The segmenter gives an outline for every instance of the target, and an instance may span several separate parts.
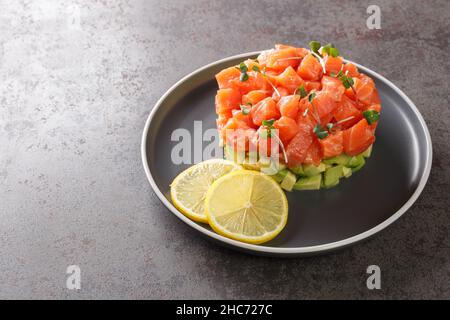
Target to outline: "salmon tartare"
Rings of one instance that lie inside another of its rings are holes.
[[[285,190],[314,190],[336,186],[342,178],[349,177],[364,166],[366,158],[370,156],[381,109],[380,99],[374,81],[368,75],[361,73],[353,63],[344,61],[337,48],[330,44],[323,45],[313,40],[306,49],[285,45],[277,45],[272,49],[261,52],[257,58],[243,61],[238,65],[229,67],[216,74],[218,89],[215,100],[216,120],[220,138],[224,146],[226,158],[241,163],[249,169],[259,170],[267,164],[265,160],[275,152],[278,156],[279,165],[277,172],[272,175]],[[249,158],[255,159],[250,163]]]

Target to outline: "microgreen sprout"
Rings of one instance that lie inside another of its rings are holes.
[[[260,136],[263,138],[271,137],[272,135],[272,131],[274,128],[273,123],[274,125],[275,119],[272,119],[268,120],[263,120],[262,123],[262,127],[267,130],[264,130],[260,132]]]
[[[303,98],[307,96],[307,92],[304,86],[302,85],[300,86],[295,90],[294,95],[299,95],[301,99],[302,98]]]
[[[319,52],[320,46],[321,48],[321,43],[317,41],[311,41],[310,43],[309,41],[309,46],[311,50],[311,52],[313,52],[319,55],[320,55]]]
[[[248,69],[248,68],[244,62],[241,62],[239,66],[240,67],[235,67],[241,72],[240,79],[241,82],[247,81],[249,77],[247,73]]]
[[[329,133],[325,128],[321,127],[323,126],[319,123],[314,127],[313,132],[316,134],[317,138],[321,139],[321,140],[325,138],[329,135]]]
[[[330,43],[322,47],[322,53],[326,53],[328,56],[335,57],[339,56],[339,50],[332,44]]]
[[[274,138],[280,146],[282,150],[284,159],[287,164],[288,160],[284,145],[283,143],[276,133],[274,125],[275,119],[271,119],[269,120],[264,120],[262,121],[262,125],[266,130],[261,131],[260,133],[260,137],[265,139],[269,137],[270,138]]]
[[[366,119],[369,125],[370,125],[378,121],[379,119],[379,112],[375,110],[367,110],[363,112],[364,119],[365,118]]]

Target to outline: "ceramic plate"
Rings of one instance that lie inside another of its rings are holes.
[[[355,63],[361,71],[374,79],[382,101],[382,111],[372,155],[361,170],[348,179],[342,179],[339,185],[335,188],[316,191],[296,191],[287,193],[289,204],[289,216],[287,226],[275,239],[262,245],[251,245],[226,238],[217,234],[204,224],[193,222],[178,211],[171,203],[169,193],[169,186],[174,177],[190,165],[175,165],[171,159],[172,148],[179,142],[171,140],[172,132],[179,128],[186,128],[193,136],[194,121],[201,121],[203,133],[206,129],[215,128],[216,117],[214,103],[217,86],[214,75],[222,69],[237,64],[246,59],[257,57],[258,51],[227,58],[213,63],[201,68],[186,76],[168,90],[154,106],[146,123],[142,138],[142,160],[147,177],[156,194],[168,210],[190,226],[197,232],[230,247],[247,252],[275,256],[297,256],[321,253],[351,245],[367,238],[383,230],[406,212],[414,203],[424,188],[430,172],[432,157],[432,145],[428,129],[421,115],[411,100],[395,85],[377,73]],[[205,141],[203,148],[209,143]]]

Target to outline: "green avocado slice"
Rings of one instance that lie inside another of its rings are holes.
[[[302,165],[298,165],[298,166],[290,168],[291,171],[297,175],[301,175],[300,176],[304,175],[303,167]]]
[[[296,182],[296,175],[290,171],[287,171],[287,172],[281,183],[281,187],[285,190],[287,191],[291,191],[293,187]]]
[[[310,177],[315,176],[326,170],[326,167],[324,163],[321,163],[317,166],[315,166],[311,164],[307,164],[303,165],[303,175]]]
[[[349,167],[354,168],[359,166],[365,162],[364,158],[361,154],[356,156],[351,157],[351,158],[347,165]]]
[[[343,176],[347,178],[349,178],[352,174],[352,169],[344,166],[343,169]]]
[[[352,168],[352,172],[356,172],[360,170],[365,164],[365,161],[363,157],[362,160],[357,166]]]
[[[283,169],[279,171],[275,174],[270,176],[273,178],[273,179],[279,183],[281,183],[288,173],[290,171],[287,169]]]
[[[322,178],[322,174],[318,174],[318,175],[310,177],[305,177],[301,178],[294,184],[293,189],[298,190],[316,190],[320,189],[321,185]]]
[[[330,188],[335,186],[339,183],[339,179],[344,176],[344,172],[343,170],[344,166],[342,165],[338,165],[327,169],[324,173],[324,182],[323,184],[325,188]]]
[[[348,164],[350,161],[351,157],[345,154],[340,154],[342,155],[335,156],[335,157],[323,160],[324,163],[330,165],[335,165],[333,164],[342,165],[348,165]]]

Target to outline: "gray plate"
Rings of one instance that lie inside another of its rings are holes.
[[[192,132],[194,120],[203,120],[203,130],[215,127],[214,99],[217,88],[214,75],[222,69],[236,64],[248,58],[256,57],[258,51],[228,58],[215,62],[197,70],[184,78],[167,91],[154,107],[146,123],[142,138],[142,158],[145,171],[152,188],[166,207],[180,219],[202,234],[223,244],[239,250],[258,254],[276,256],[297,256],[321,253],[350,245],[367,238],[382,230],[399,218],[416,200],[423,189],[430,173],[432,156],[432,145],[428,129],[420,113],[410,99],[392,83],[378,74],[362,66],[356,64],[360,70],[373,78],[379,91],[383,107],[380,123],[377,129],[373,153],[366,163],[365,167],[348,179],[342,179],[338,187],[329,190],[293,192],[287,194],[289,203],[289,216],[286,228],[273,240],[263,245],[246,244],[220,236],[214,232],[206,225],[192,221],[179,212],[170,202],[169,185],[175,176],[189,165],[174,165],[171,160],[171,151],[176,142],[171,142],[171,133],[178,128],[185,128]]]

